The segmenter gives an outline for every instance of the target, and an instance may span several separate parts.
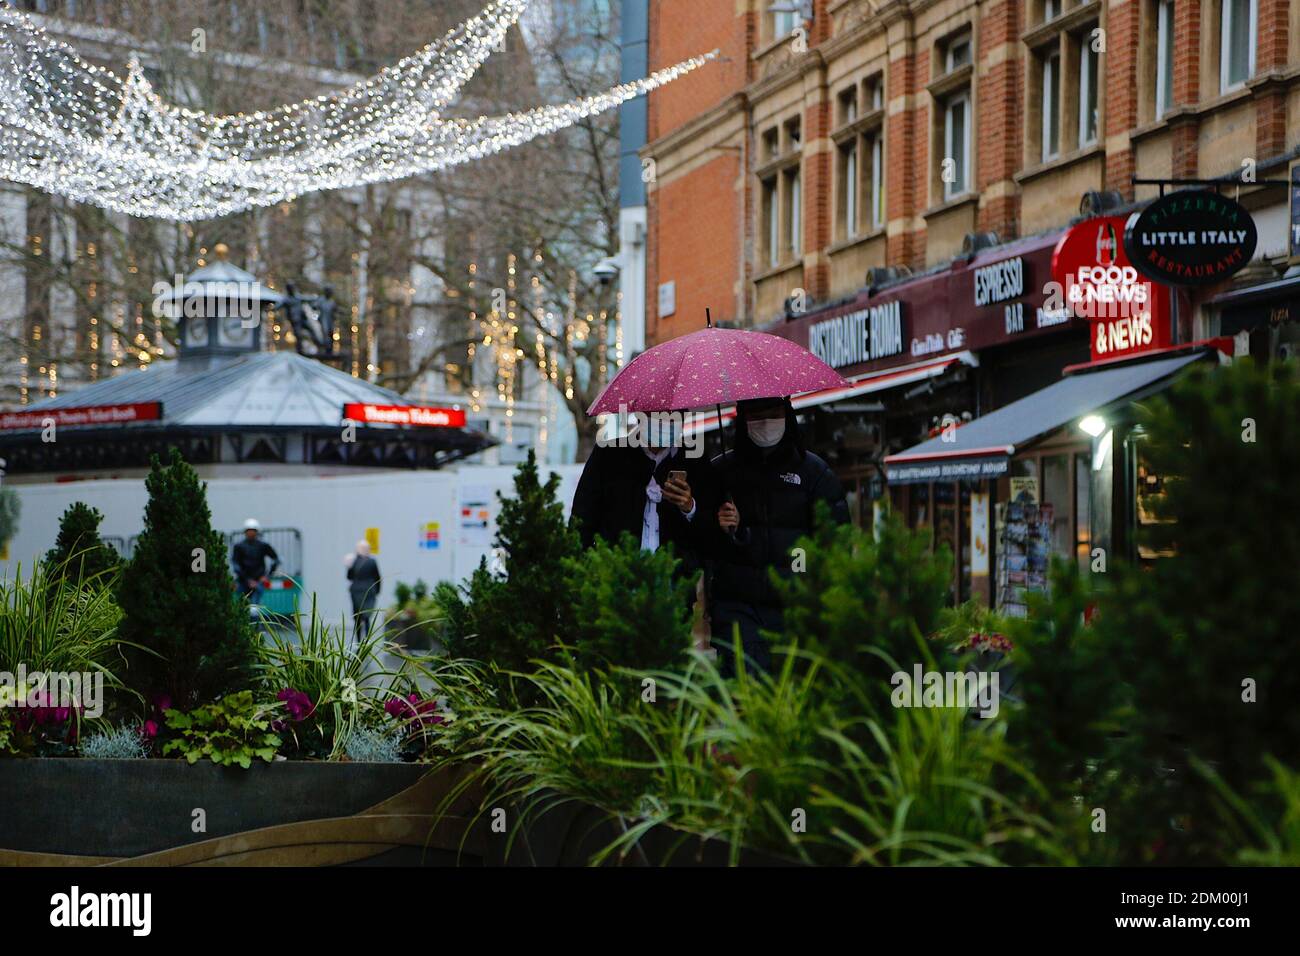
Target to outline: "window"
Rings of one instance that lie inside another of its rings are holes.
[[[884,223],[883,184],[883,135],[878,134],[869,141],[871,145],[870,195],[871,213],[871,224],[873,228],[880,228]]]
[[[785,9],[773,12],[773,39],[778,40],[791,34],[802,25],[800,13],[793,9]],[[792,0],[785,0],[783,6],[793,6]]]
[[[779,139],[779,133],[777,129],[773,128],[764,133],[763,140],[763,157],[765,161],[772,159],[779,155],[780,150]]]
[[[835,236],[839,240],[851,239],[879,228],[883,223],[883,168],[881,164],[883,129],[883,77],[877,73],[841,93],[839,99],[838,124],[832,135],[836,150],[835,174],[836,178]],[[859,86],[865,110],[857,109]]]
[[[857,91],[855,86],[843,91],[839,96],[839,120],[841,124],[854,122],[858,117],[857,102]]]
[[[1041,139],[1041,158],[1046,161],[1059,154],[1060,103],[1059,90],[1059,76],[1060,56],[1059,51],[1053,50],[1043,59],[1040,85],[1042,122]]]
[[[969,36],[964,36],[950,42],[947,49],[946,64],[946,72],[952,72],[971,63],[971,41]]]
[[[944,195],[946,199],[960,195],[969,190],[970,108],[970,95],[964,92],[947,100],[944,109],[944,162],[946,166],[950,160],[950,175],[944,175]]]
[[[786,186],[786,216],[789,227],[788,240],[788,251],[791,256],[798,256],[801,252],[801,179],[798,166],[785,172]]]
[[[777,179],[775,177],[762,181],[763,213],[765,221],[765,236],[768,267],[775,268],[780,263],[780,246],[779,211]]]
[[[1049,22],[1057,17],[1061,11],[1061,0],[1044,0],[1043,9],[1043,23]]]
[[[883,81],[879,76],[867,81],[867,100],[869,107],[872,111],[883,109],[884,105],[884,94]]]
[[[845,238],[853,238],[858,234],[859,214],[858,185],[859,181],[858,154],[858,142],[856,138],[840,148],[840,182],[842,183],[841,233]]]
[[[1171,107],[1173,100],[1173,73],[1174,51],[1173,26],[1174,0],[1158,0],[1157,15],[1155,97],[1155,110],[1156,118],[1162,117]]]
[[[764,246],[760,258],[767,268],[777,268],[799,254],[801,249],[801,125],[797,116],[769,129],[763,135],[765,159],[764,167],[758,172],[762,201],[760,212]]]
[[[1095,144],[1098,138],[1098,81],[1099,57],[1090,33],[1084,35],[1080,42],[1079,110],[1078,143],[1080,147]]]
[[[1254,74],[1256,35],[1256,0],[1222,0],[1220,31],[1220,58],[1221,90],[1225,91],[1241,85]]]

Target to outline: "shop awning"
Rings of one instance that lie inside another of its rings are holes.
[[[947,436],[938,436],[884,460],[889,484],[901,484],[993,478],[1007,472],[1010,458],[1025,445],[1087,415],[1096,413],[1122,400],[1133,400],[1149,393],[1194,362],[1205,359],[1210,353],[1200,351],[1166,358],[1077,373],[954,430]]]
[[[856,397],[937,377],[957,365],[976,366],[979,360],[970,351],[961,351],[935,360],[861,374],[850,379],[846,385],[806,393],[792,398],[792,406],[797,410]],[[693,417],[687,428],[692,432],[706,432],[719,428],[719,416],[715,413]],[[723,406],[721,413],[721,423],[731,423],[736,414],[735,406]]]

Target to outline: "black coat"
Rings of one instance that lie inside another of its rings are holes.
[[[697,512],[690,522],[667,498],[658,503],[660,547],[672,544],[674,553],[682,562],[681,571],[692,572],[700,567],[702,546],[716,527],[716,499],[712,490],[711,469],[705,457],[688,458],[683,449],[677,449],[657,466],[640,447],[596,446],[586,462],[574,496],[572,515],[581,536],[584,548],[589,548],[597,536],[613,544],[623,532],[629,533],[637,543],[641,541],[647,488],[652,472],[662,487],[670,470],[685,470],[696,504]]]
[[[381,578],[377,562],[372,556],[356,555],[346,571],[349,582],[349,591],[355,609],[372,608],[376,605],[381,583]]]
[[[792,551],[798,539],[812,532],[816,501],[827,502],[832,519],[842,524],[849,521],[848,505],[839,481],[823,458],[802,449],[798,439],[798,427],[791,412],[788,418],[786,436],[770,450],[760,449],[749,440],[742,421],[737,427],[736,448],[716,458],[712,464],[722,500],[729,492],[741,518],[734,538],[717,529],[715,508],[712,552],[714,561],[710,599],[769,607],[778,607],[780,602],[769,578],[769,568],[788,578],[792,572]]]
[[[245,537],[236,542],[232,549],[232,564],[239,580],[258,579],[273,574],[280,564],[278,557],[273,547],[267,542],[260,538],[249,539]],[[271,561],[270,570],[265,569],[267,558]]]

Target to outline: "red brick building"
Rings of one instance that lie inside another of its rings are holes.
[[[649,52],[651,69],[717,47],[721,60],[650,95],[644,160],[647,176],[646,340],[652,344],[701,327],[708,307],[716,320],[773,331],[807,346],[846,376],[847,388],[794,400],[808,438],[845,483],[854,519],[866,524],[884,501],[954,550],[954,600],[975,596],[1009,608],[1043,573],[996,540],[1030,494],[1050,552],[1086,563],[1095,547],[1130,549],[1141,449],[1126,438],[1133,397],[1163,388],[1190,361],[1214,361],[1222,350],[1275,360],[1300,355],[1300,151],[1300,1],[1252,0],[655,0],[650,9]],[[1245,207],[1259,235],[1247,267],[1217,286],[1172,287],[1142,279],[1147,305],[1118,322],[1090,320],[1052,297],[1066,248],[1077,269],[1116,266],[1129,216],[1166,189],[1193,185],[1203,179]],[[1112,374],[1098,364],[1117,355],[1130,366]],[[992,436],[986,448],[964,449],[974,435]]]
[[[647,339],[654,343],[700,326],[707,305],[718,319],[758,326],[782,316],[787,298],[806,309],[862,289],[870,267],[902,267],[917,272],[957,257],[971,233],[994,233],[1000,242],[1063,227],[1078,214],[1083,194],[1111,189],[1130,202],[1155,196],[1155,186],[1133,186],[1132,177],[1209,177],[1237,175],[1244,168],[1276,177],[1300,142],[1300,5],[1286,0],[910,0],[812,0],[808,21],[796,13],[770,12],[768,0],[653,0],[650,10],[650,68],[717,47],[721,61],[650,95],[648,144],[643,151],[648,177]],[[1261,221],[1261,256],[1278,253],[1280,211]],[[1244,189],[1240,195],[1252,211],[1283,202],[1282,190]]]

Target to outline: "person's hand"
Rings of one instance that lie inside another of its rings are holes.
[[[662,487],[663,496],[673,504],[684,514],[690,513],[695,506],[692,492],[688,483],[684,480],[669,478]]]
[[[246,584],[248,588],[255,588],[258,584],[256,579],[248,578],[250,579],[246,579]]]
[[[726,502],[719,508],[718,515],[718,522],[723,531],[729,532],[734,532],[738,528],[740,521],[739,513],[735,505],[731,502]]]

